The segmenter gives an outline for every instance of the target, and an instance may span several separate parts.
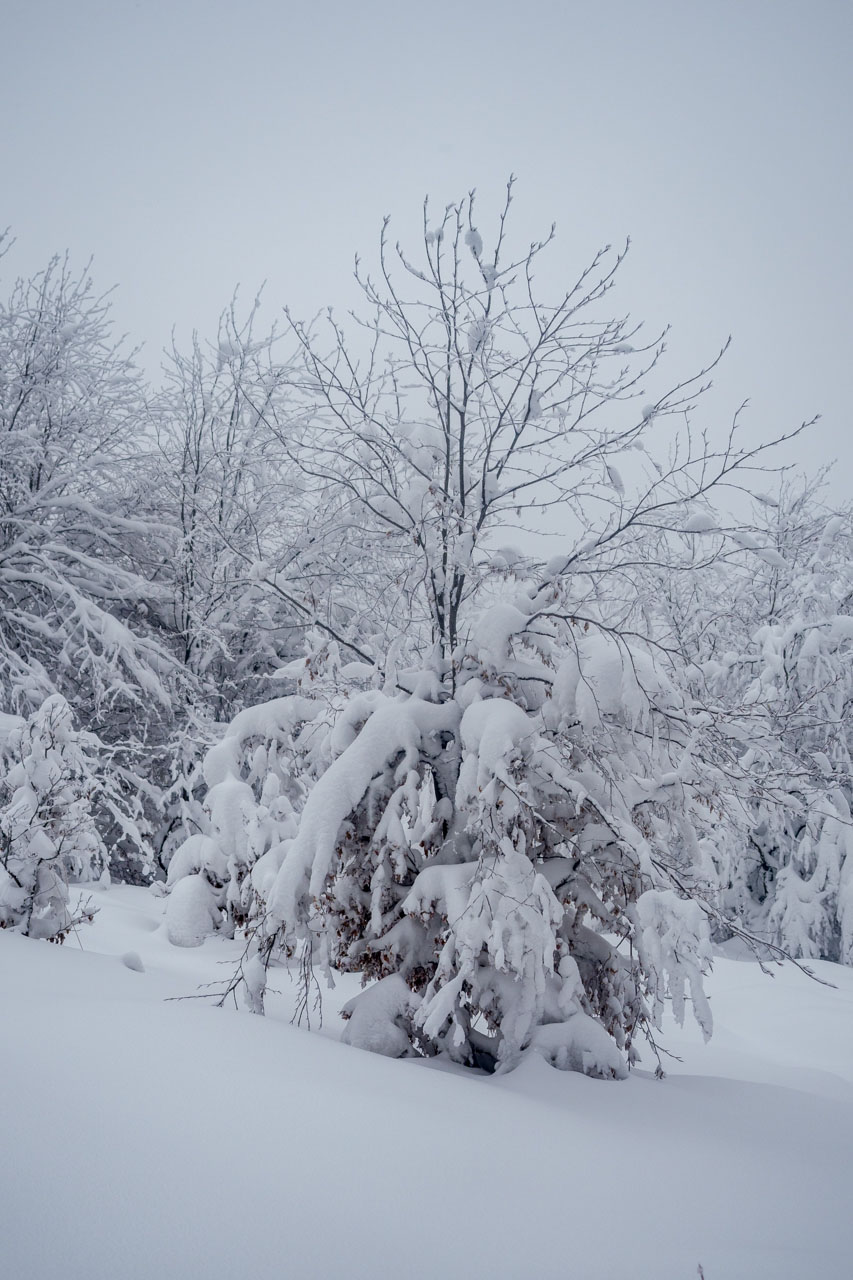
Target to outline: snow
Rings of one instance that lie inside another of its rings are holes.
[[[13,733],[19,732],[25,722],[21,717],[10,715],[0,711],[0,747],[5,746]]]
[[[477,872],[477,864],[472,862],[446,865],[430,865],[421,869],[401,908],[406,914],[422,916],[426,922],[438,907],[450,919],[458,919],[466,909],[470,900],[470,889]]]
[[[698,902],[681,899],[671,890],[647,890],[638,900],[636,910],[642,932],[637,942],[648,958],[649,968],[659,974],[665,969],[668,974],[668,989],[673,1015],[679,1024],[684,1023],[685,988],[689,982],[693,1011],[706,1039],[710,1039],[713,1023],[710,1005],[703,988],[702,974],[706,973],[711,963],[711,947],[707,919]],[[659,990],[655,998],[656,1018],[662,1011],[662,999]]]
[[[685,532],[714,532],[718,527],[718,519],[711,513],[707,511],[699,511],[694,514],[685,522],[684,526]]]
[[[409,1014],[418,1002],[400,974],[392,974],[373,984],[345,1005],[341,1013],[349,1019],[340,1038],[346,1044],[388,1057],[400,1057],[411,1051],[409,1035],[398,1021]]]
[[[446,728],[450,713],[443,707],[413,698],[403,703],[387,700],[378,695],[357,704],[375,707],[359,734],[346,741],[340,754],[316,784],[306,803],[298,833],[278,874],[268,901],[270,914],[293,925],[299,918],[300,899],[307,892],[316,898],[322,893],[341,825],[364,796],[371,780],[387,761],[402,751],[406,764],[414,759],[423,734]],[[336,728],[339,736],[344,725],[340,720]]]
[[[744,549],[751,550],[759,550],[759,544],[753,535],[744,530],[733,530],[729,532],[729,537],[738,545]]]
[[[789,567],[783,556],[772,548],[759,548],[756,553],[758,558],[774,568],[785,570]]]
[[[465,710],[461,723],[461,738],[463,747],[470,756],[470,769],[463,767],[464,777],[460,773],[459,790],[463,793],[474,794],[475,789],[484,787],[496,772],[503,774],[505,758],[511,755],[519,743],[532,736],[534,729],[525,712],[515,703],[505,699],[492,698],[475,702]],[[469,777],[473,769],[475,777]]]
[[[609,636],[592,634],[577,642],[577,652],[568,655],[559,668],[554,683],[553,693],[555,704],[569,716],[577,715],[586,729],[592,730],[600,725],[604,714],[620,716],[630,725],[639,725],[648,717],[653,697],[657,705],[668,707],[673,705],[674,695],[663,672],[656,668],[650,656],[638,649],[629,651]]]
[[[465,234],[464,240],[466,245],[470,248],[473,255],[478,259],[482,256],[483,248],[483,241],[481,236],[477,229],[472,227]]]
[[[107,892],[95,887],[96,921],[61,948],[0,932],[0,1024],[5,1029],[0,1114],[5,1149],[0,1205],[4,1274],[35,1280],[148,1280],[157,1275],[216,1279],[284,1273],[306,1280],[345,1275],[360,1280],[535,1276],[545,1280],[691,1280],[701,1262],[707,1280],[846,1280],[850,1273],[849,1163],[853,1140],[853,971],[817,962],[814,970],[838,989],[816,985],[790,965],[766,978],[754,963],[718,956],[709,988],[715,1011],[716,1035],[706,1047],[697,1027],[667,1028],[666,1045],[683,1057],[661,1083],[641,1069],[624,1081],[603,1081],[553,1069],[535,1052],[512,1074],[490,1077],[451,1066],[357,1052],[337,1039],[346,1025],[334,1012],[359,990],[351,978],[327,995],[321,1035],[288,1024],[296,990],[285,973],[274,974],[266,1019],[214,1008],[202,1000],[175,1000],[227,975],[243,944],[216,936],[193,950],[173,948],[159,928],[164,902],[142,889],[116,884]],[[144,963],[144,972],[126,967],[130,948]]]
[[[501,602],[485,610],[475,622],[472,632],[472,644],[499,667],[508,660],[511,637],[524,630],[529,624],[529,615],[523,613],[515,606],[506,602]],[[564,567],[566,556],[558,558],[560,565]]]
[[[207,753],[204,766],[205,779],[209,788],[238,773],[240,753],[245,743],[253,737],[274,739],[286,738],[300,720],[308,719],[317,714],[317,707],[311,700],[298,696],[285,696],[244,710],[236,715],[229,725],[223,740]],[[304,661],[290,664],[301,672],[304,668]],[[279,676],[284,668],[274,673]]]
[[[213,890],[205,877],[199,874],[189,874],[176,884],[167,900],[166,931],[169,941],[176,946],[193,947],[200,945],[205,938],[214,931],[220,918]]]
[[[609,481],[611,485],[620,496],[624,496],[625,488],[624,483],[620,473],[614,465],[607,463],[606,468]]]
[[[599,1022],[578,1009],[566,1021],[536,1026],[531,1041],[533,1051],[539,1053],[553,1066],[561,1070],[581,1071],[588,1075],[604,1078],[624,1079],[627,1074],[626,1064],[611,1038]]]
[[[467,337],[468,347],[471,354],[478,354],[482,349],[485,343],[489,333],[489,325],[486,317],[478,317],[473,321],[469,327]]]

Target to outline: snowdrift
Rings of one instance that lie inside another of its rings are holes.
[[[0,1109],[5,1156],[0,1205],[4,1274],[29,1280],[148,1280],[160,1276],[223,1280],[268,1273],[298,1278],[537,1277],[550,1280],[692,1280],[701,1262],[707,1280],[848,1280],[853,1234],[848,1202],[853,1115],[853,971],[817,962],[817,973],[837,986],[819,986],[788,966],[769,979],[751,962],[718,956],[708,985],[717,1031],[707,1046],[698,1027],[667,1025],[667,1047],[681,1056],[661,1083],[642,1067],[618,1083],[553,1070],[536,1054],[506,1077],[366,1053],[342,1044],[338,1009],[360,989],[352,977],[324,996],[322,1034],[308,1034],[288,1023],[295,990],[281,970],[263,1019],[183,998],[227,975],[241,944],[214,936],[193,949],[170,946],[163,927],[163,902],[144,889],[118,886],[93,892],[100,910],[93,925],[59,947],[0,932],[0,1014],[4,1057]]]

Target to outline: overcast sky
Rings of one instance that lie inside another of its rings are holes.
[[[308,0],[170,0],[3,0],[0,4],[0,218],[18,237],[5,273],[28,273],[66,247],[80,264],[93,254],[96,282],[119,287],[115,308],[122,326],[145,344],[150,369],[173,327],[213,334],[216,316],[239,281],[247,297],[266,279],[269,318],[286,301],[299,315],[354,301],[350,277],[354,251],[371,260],[382,215],[391,212],[400,237],[417,236],[422,198],[429,191],[441,206],[476,185],[486,225],[510,171],[518,173],[515,231],[526,242],[557,221],[559,241],[552,257],[555,284],[605,242],[634,241],[615,309],[674,327],[670,358],[673,380],[689,373],[732,333],[735,346],[717,380],[713,414],[722,422],[749,395],[752,433],[775,433],[818,411],[825,417],[796,456],[811,466],[839,457],[832,479],[838,496],[849,497],[852,456],[848,382],[853,335],[853,178],[853,0],[613,0],[609,2]]]

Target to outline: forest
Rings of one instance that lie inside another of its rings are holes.
[[[239,942],[235,963],[206,998],[261,1013],[280,972],[295,976],[297,1020],[314,1018],[335,975],[356,974],[363,987],[343,1007],[345,1042],[389,1056],[428,1058],[504,1075],[533,1053],[557,1068],[618,1081],[639,1061],[665,1073],[664,1009],[713,1033],[705,983],[716,947],[736,944],[766,967],[778,961],[853,963],[853,661],[853,508],[832,501],[824,472],[804,475],[790,468],[785,445],[810,424],[785,423],[774,439],[754,439],[747,412],[718,404],[710,385],[724,350],[690,373],[669,370],[666,339],[620,311],[619,272],[628,248],[595,251],[570,281],[552,278],[552,229],[531,243],[513,221],[511,181],[503,208],[481,210],[473,193],[443,209],[424,203],[420,229],[400,242],[387,219],[367,264],[356,260],[361,307],[304,321],[282,308],[272,329],[261,321],[271,300],[232,298],[214,332],[165,351],[160,378],[146,377],[89,270],[59,256],[31,279],[15,279],[13,239],[3,241],[0,366],[0,927],[38,941],[84,937],[95,912],[94,887],[127,883],[161,896],[169,944],[193,948],[218,935]]]

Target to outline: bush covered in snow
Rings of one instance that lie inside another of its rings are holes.
[[[62,941],[73,924],[88,914],[88,910],[72,904],[68,887],[97,877],[105,867],[106,853],[92,817],[92,799],[97,787],[94,775],[95,763],[89,753],[92,744],[74,730],[69,705],[58,695],[54,695],[26,720],[5,716],[0,724],[0,927],[13,927],[30,936]]]
[[[710,959],[707,919],[689,893],[710,891],[697,871],[696,842],[710,836],[715,775],[701,760],[702,721],[692,716],[671,677],[646,649],[565,620],[550,588],[520,593],[508,635],[506,605],[487,610],[456,670],[454,696],[432,699],[404,691],[428,687],[430,671],[396,671],[397,692],[372,688],[351,692],[330,722],[327,703],[296,696],[243,715],[207,761],[215,779],[221,761],[236,765],[241,726],[293,727],[293,741],[323,724],[326,741],[310,776],[300,772],[300,754],[291,748],[288,760],[307,793],[302,807],[277,818],[244,781],[241,841],[266,824],[268,832],[250,876],[267,913],[260,921],[260,936],[291,954],[310,948],[315,961],[380,980],[403,979],[410,997],[378,1002],[368,987],[363,1036],[357,1000],[352,1011],[351,1043],[374,1042],[426,1053],[444,1052],[469,1065],[510,1066],[528,1046],[542,1051],[550,1062],[617,1077],[636,1056],[638,1036],[651,1038],[667,993],[683,1013],[685,987],[707,1034],[712,1025],[700,978]],[[234,854],[223,880],[233,894],[245,873]]]

